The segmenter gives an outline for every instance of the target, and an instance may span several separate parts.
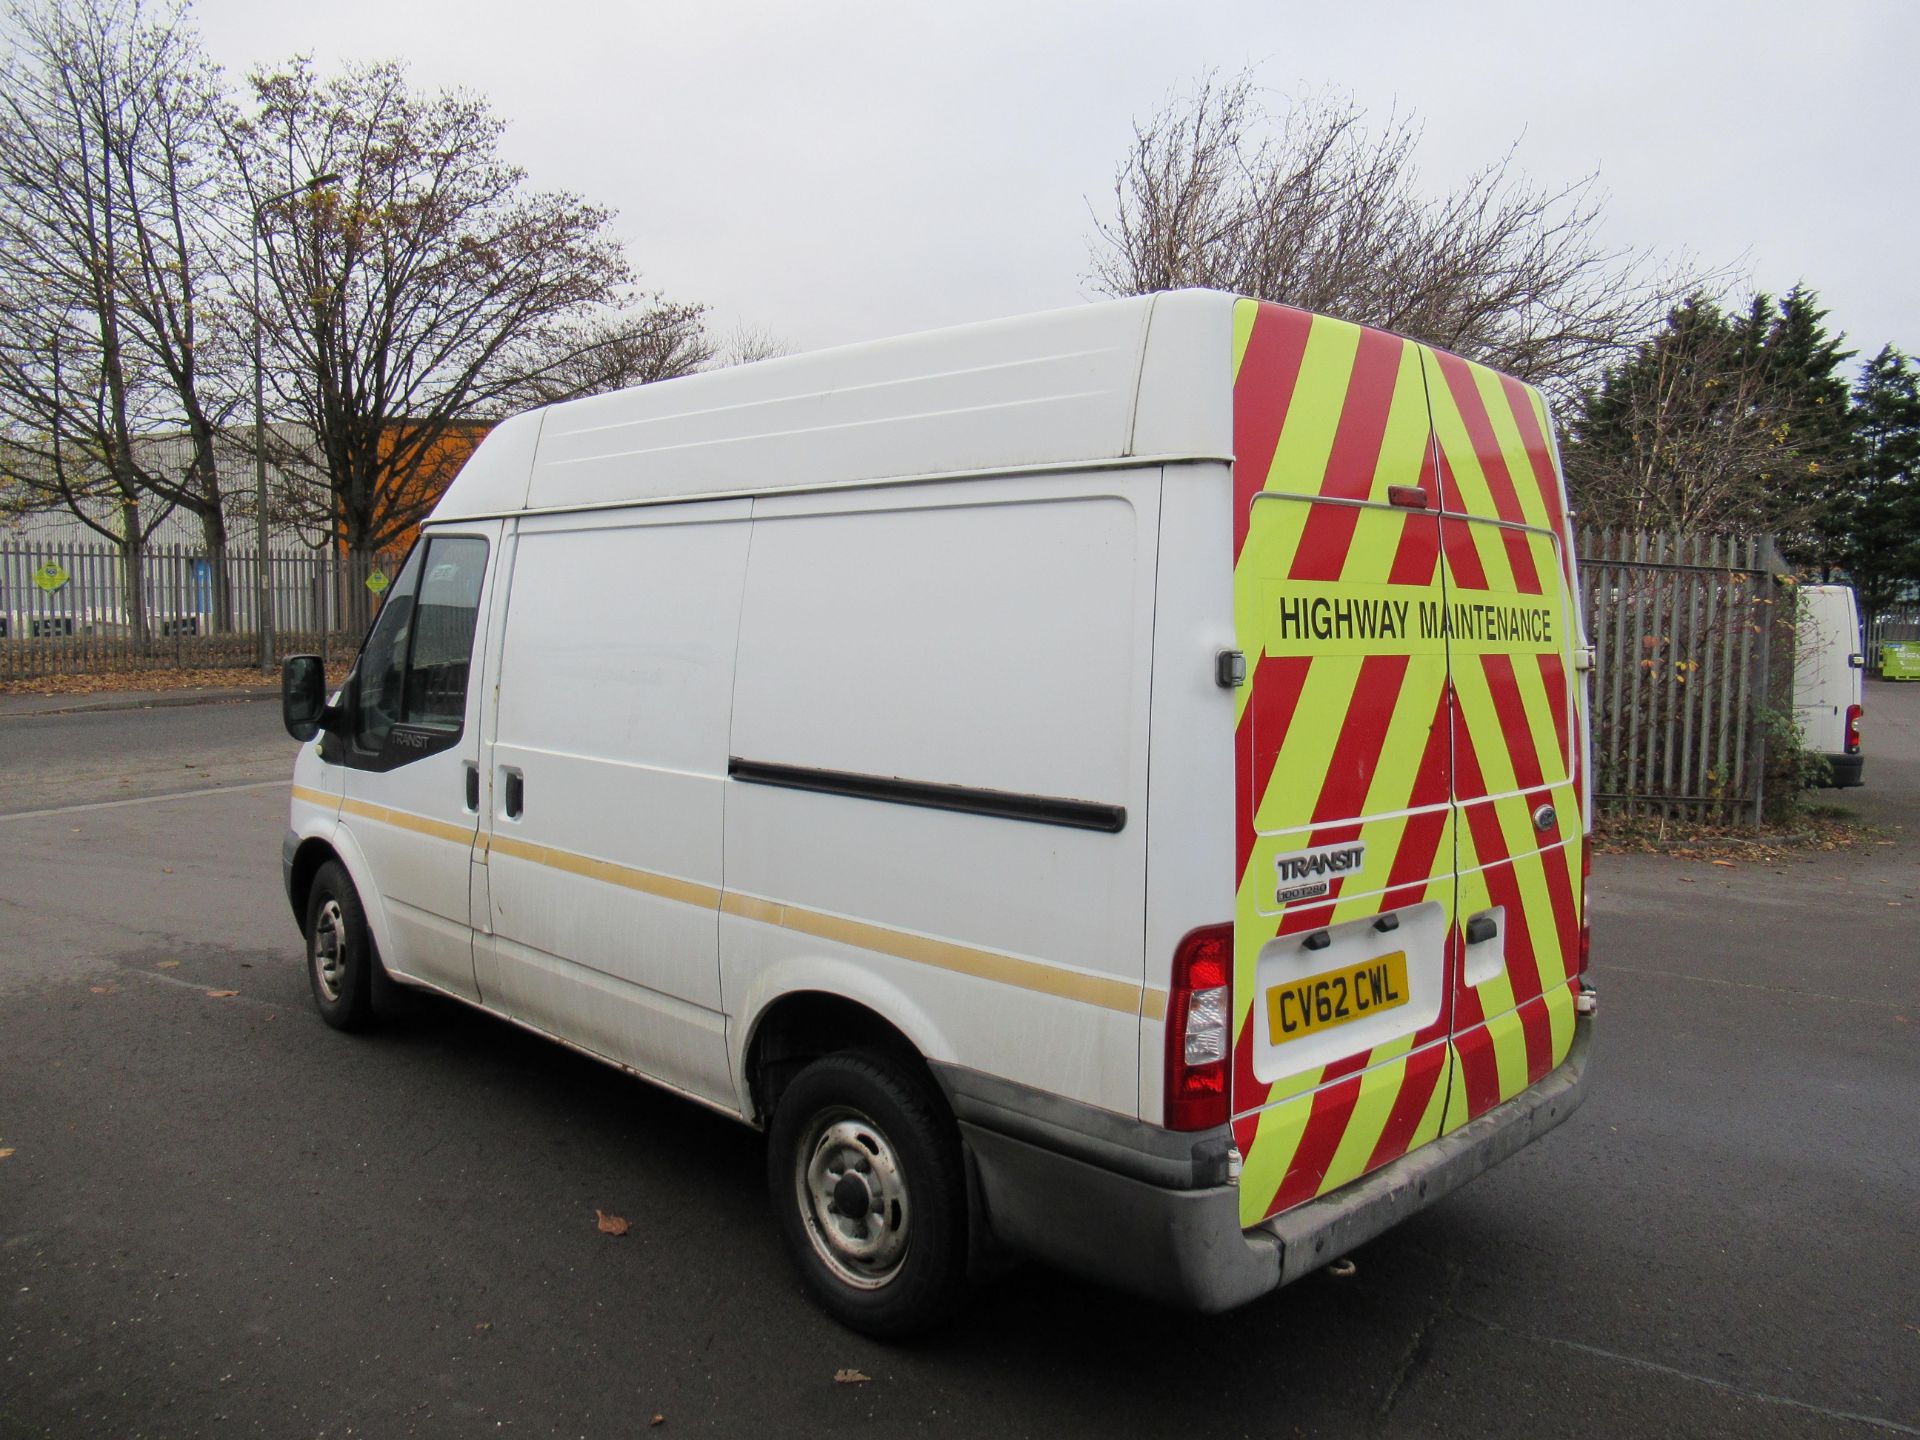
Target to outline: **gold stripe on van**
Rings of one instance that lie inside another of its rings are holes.
[[[1127,1013],[1139,1011],[1142,994],[1140,986],[1123,981],[1065,970],[1048,964],[829,915],[727,891],[721,904],[726,913],[936,968]]]
[[[581,855],[549,846],[528,843],[515,837],[496,833],[491,838],[492,852],[568,873],[710,910],[721,907],[721,893],[716,889],[696,883]]]
[[[1108,977],[1090,975],[1045,963],[817,912],[792,905],[731,892],[500,834],[478,838],[472,829],[349,798],[341,803],[346,813],[438,839],[490,848],[494,853],[606,883],[867,950],[930,967],[1155,1020],[1165,1019],[1167,992]],[[331,805],[333,797],[296,789],[295,795]]]
[[[340,796],[299,786],[293,786],[292,791],[292,799],[331,809],[339,803]]]
[[[477,828],[477,820],[471,824],[459,826],[411,813],[348,798],[340,802],[343,812],[401,829],[460,844],[472,844]]]

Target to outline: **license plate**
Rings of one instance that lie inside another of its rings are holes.
[[[1271,1043],[1276,1045],[1405,1005],[1409,995],[1406,952],[1395,952],[1351,966],[1274,986],[1265,994]]]

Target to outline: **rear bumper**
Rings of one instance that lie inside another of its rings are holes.
[[[1341,1189],[1243,1231],[1238,1221],[1239,1190],[1229,1183],[1178,1190],[1051,1147],[1039,1134],[1011,1135],[959,1095],[955,1108],[970,1152],[984,1221],[1001,1245],[1103,1283],[1183,1308],[1211,1313],[1235,1307],[1318,1269],[1461,1186],[1564,1121],[1584,1099],[1593,1020],[1581,1017],[1566,1061],[1534,1086],[1463,1126]]]
[[[1827,754],[1826,758],[1831,772],[1830,785],[1835,788],[1849,788],[1863,786],[1864,755]]]

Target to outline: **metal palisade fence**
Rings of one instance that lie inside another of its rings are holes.
[[[1594,794],[1602,808],[1631,815],[1681,815],[1733,823],[1759,823],[1764,814],[1769,715],[1790,712],[1792,655],[1790,588],[1783,583],[1786,567],[1768,536],[1691,536],[1668,532],[1583,528],[1577,535],[1583,608],[1592,655],[1590,701],[1594,754]]]
[[[1880,669],[1882,659],[1881,646],[1901,642],[1920,642],[1920,601],[1908,600],[1895,603],[1871,618],[1866,624],[1865,652],[1867,667],[1875,671]]]
[[[0,680],[149,668],[214,668],[252,664],[257,655],[259,558],[254,551],[231,550],[226,559],[230,599],[223,614],[211,563],[203,550],[175,544],[145,548],[131,584],[125,555],[107,543],[0,542]],[[277,655],[303,650],[338,655],[357,647],[376,594],[396,572],[405,556],[358,557],[304,549],[269,552],[266,564],[268,602]]]

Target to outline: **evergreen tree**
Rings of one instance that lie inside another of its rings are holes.
[[[1700,296],[1670,311],[1666,325],[1578,399],[1569,418],[1566,462],[1575,505],[1589,522],[1694,532],[1767,531],[1778,535],[1786,552],[1805,563],[1836,563],[1844,524],[1841,519],[1857,455],[1846,381],[1833,372],[1848,355],[1842,336],[1829,335],[1813,292],[1799,286],[1782,300],[1758,293],[1743,311],[1730,314]]]
[[[1852,397],[1859,458],[1844,529],[1841,558],[1856,589],[1863,614],[1872,615],[1920,585],[1920,364],[1889,344],[1864,367]]]
[[[1858,459],[1858,445],[1847,382],[1839,370],[1856,352],[1843,348],[1845,336],[1829,334],[1824,323],[1828,312],[1818,306],[1815,293],[1798,284],[1773,307],[1757,296],[1746,323],[1752,330],[1779,407],[1790,428],[1784,438],[1776,512],[1785,522],[1778,527],[1783,548],[1800,562],[1828,571],[1842,560],[1848,506]]]

